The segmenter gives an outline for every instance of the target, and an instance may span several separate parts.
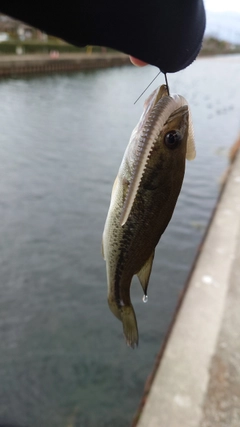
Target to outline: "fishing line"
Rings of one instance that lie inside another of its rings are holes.
[[[166,86],[167,88],[168,96],[170,96],[169,86],[168,83],[167,75],[168,74],[164,73]]]
[[[158,73],[149,84],[140,95],[134,103],[134,106],[137,102],[142,96],[150,86],[156,79],[159,75],[161,72],[161,71],[160,69]],[[166,73],[165,76],[165,81],[167,81],[166,78]],[[169,93],[169,89],[168,89],[168,93]],[[167,89],[168,87],[168,86],[167,84]]]

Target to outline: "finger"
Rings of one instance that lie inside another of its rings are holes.
[[[140,67],[142,67],[148,65],[147,63],[132,56],[129,57],[133,65]]]

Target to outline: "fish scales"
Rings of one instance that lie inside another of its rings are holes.
[[[155,249],[172,216],[181,188],[184,176],[186,158],[194,158],[195,154],[192,124],[187,101],[179,95],[169,96],[165,84],[152,93],[145,103],[145,108],[138,124],[133,131],[113,187],[110,205],[104,229],[102,246],[103,254],[106,264],[108,287],[108,303],[112,312],[123,324],[123,331],[128,345],[135,347],[138,343],[138,331],[136,318],[130,297],[130,289],[132,277],[137,274],[145,295],[146,295]]]

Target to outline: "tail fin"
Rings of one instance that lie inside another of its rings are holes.
[[[138,346],[138,330],[136,318],[134,310],[132,305],[121,306],[121,318],[123,325],[123,329],[127,344],[133,348],[135,348],[135,346]]]

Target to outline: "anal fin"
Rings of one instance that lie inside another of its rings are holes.
[[[141,269],[137,274],[139,280],[141,284],[144,294],[145,295],[147,295],[147,290],[150,276],[152,268],[152,265],[155,253],[155,250],[154,250],[149,258],[146,263],[145,263]]]

